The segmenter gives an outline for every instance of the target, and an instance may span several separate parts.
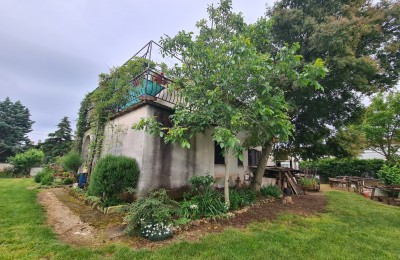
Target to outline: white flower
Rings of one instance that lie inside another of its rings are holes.
[[[193,204],[189,206],[191,210],[192,209],[198,209],[198,205],[194,204]]]

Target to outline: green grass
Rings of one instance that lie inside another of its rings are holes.
[[[84,248],[75,248],[58,241],[55,235],[45,223],[44,210],[36,202],[36,191],[25,188],[33,184],[32,179],[0,179],[0,259],[141,259],[186,259],[190,258],[199,259],[286,259],[290,258],[301,259],[400,259],[400,208],[376,203],[357,195],[345,192],[335,191],[327,193],[329,204],[326,212],[320,216],[307,218],[290,215],[284,215],[272,223],[268,222],[253,224],[248,228],[244,230],[229,229],[222,233],[209,235],[195,243],[181,242],[153,251],[142,250],[136,251],[125,246],[117,245],[109,246],[96,249]]]

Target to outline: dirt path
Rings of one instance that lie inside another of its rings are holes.
[[[105,215],[96,210],[91,210],[91,208],[75,198],[69,195],[65,189],[61,188],[55,188],[42,191],[38,195],[38,200],[40,204],[44,206],[47,214],[47,222],[54,230],[58,235],[60,240],[66,243],[78,246],[95,246],[109,242],[123,236],[122,216],[117,214],[109,215]]]
[[[226,227],[244,228],[252,222],[263,221],[267,220],[272,221],[277,218],[280,214],[294,214],[306,216],[318,214],[323,212],[327,202],[325,197],[322,192],[299,196],[292,196],[293,203],[283,204],[280,200],[272,201],[258,205],[246,211],[236,212],[234,217],[226,220],[210,221],[202,220],[194,221],[192,225],[183,230],[177,231],[172,239],[159,242],[151,242],[142,238],[134,237],[130,238],[123,235],[122,215],[105,215],[95,210],[92,210],[80,201],[69,195],[65,189],[58,188],[41,191],[38,196],[38,201],[43,205],[46,210],[48,218],[48,223],[58,235],[63,242],[78,246],[96,246],[106,243],[118,241],[129,245],[134,248],[145,248],[152,249],[157,248],[180,241],[196,241],[210,233],[219,232],[223,231]]]
[[[96,233],[93,227],[83,221],[59,200],[51,190],[44,190],[38,194],[38,199],[39,203],[43,205],[46,210],[47,216],[47,222],[54,230],[59,236],[60,240],[67,243],[75,245],[89,245],[94,240]]]

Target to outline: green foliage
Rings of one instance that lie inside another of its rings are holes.
[[[293,134],[285,146],[294,155],[299,155],[304,159],[317,159],[329,154],[325,141],[333,136],[336,131],[346,125],[358,122],[362,116],[363,96],[382,90],[386,90],[395,86],[399,79],[400,66],[398,61],[399,57],[399,32],[400,4],[396,1],[377,1],[373,4],[369,1],[351,1],[331,0],[322,2],[314,0],[280,0],[266,13],[271,17],[270,24],[262,23],[258,26],[263,29],[265,33],[254,34],[254,39],[264,39],[265,43],[257,46],[259,50],[267,52],[277,52],[287,44],[291,45],[295,43],[300,43],[299,54],[303,56],[305,62],[311,62],[318,58],[322,58],[330,72],[320,83],[325,91],[312,91],[306,88],[297,88],[289,84],[282,84],[278,86],[285,91],[285,98],[289,105],[289,115],[295,127]]]
[[[39,166],[42,162],[44,158],[44,153],[40,150],[35,149],[31,149],[25,152],[21,153],[20,153],[13,157],[9,158],[10,163],[13,164],[14,168],[14,174],[21,174],[25,175],[29,174],[30,168],[37,166]]]
[[[91,165],[92,161],[100,155],[104,134],[104,129],[105,125],[110,119],[121,107],[125,105],[129,96],[129,92],[133,87],[131,81],[133,78],[143,72],[148,63],[150,63],[150,67],[154,67],[155,64],[142,58],[133,58],[120,67],[114,67],[110,69],[109,73],[104,73],[99,75],[99,84],[96,90],[86,95],[81,104],[79,112],[79,117],[77,123],[77,134],[75,148],[77,151],[81,151],[84,133],[89,129],[94,137],[91,143],[91,153],[88,159],[88,165]]]
[[[4,162],[7,157],[13,156],[17,153],[23,151],[26,146],[31,142],[27,136],[27,135],[31,130],[32,125],[34,122],[30,120],[30,114],[29,110],[18,101],[14,103],[7,97],[4,101],[0,101],[0,162]]]
[[[217,191],[211,186],[215,181],[209,174],[202,176],[194,176],[189,179],[189,183],[191,186],[189,193],[185,195],[185,199],[181,206],[181,216],[186,218],[195,219],[203,217],[210,217],[220,215],[226,212],[227,210],[225,203],[223,201],[223,197],[221,193]]]
[[[319,181],[315,178],[302,178],[298,180],[298,183],[302,186],[312,186],[317,184],[318,182]]]
[[[131,204],[128,214],[124,220],[128,223],[125,232],[130,235],[137,234],[150,240],[162,240],[172,236],[172,233],[170,229],[170,225],[172,222],[172,216],[175,211],[176,203],[170,199],[164,189],[160,189],[149,194],[148,197],[142,198]]]
[[[396,153],[400,151],[400,91],[386,95],[380,94],[373,98],[371,104],[366,110],[362,127],[366,137],[368,147],[380,154],[384,155],[387,160],[392,163],[398,159]]]
[[[263,196],[267,197],[271,197],[278,198],[282,195],[282,193],[279,187],[275,185],[266,185],[261,187],[260,192]]]
[[[317,169],[318,173],[325,182],[329,177],[344,176],[348,175],[349,176],[372,177],[376,177],[377,172],[382,168],[385,162],[383,160],[377,159],[364,160],[362,159],[323,159],[315,161],[302,161],[299,166],[303,169]]]
[[[43,185],[50,185],[53,183],[54,177],[54,170],[49,167],[51,166],[46,165],[44,168],[35,175],[34,180],[37,183],[39,183]]]
[[[91,175],[91,179],[89,183],[88,190],[89,195],[102,197],[103,201],[107,203],[116,199],[116,196],[123,192],[127,188],[131,187],[135,188],[139,177],[139,169],[135,159],[123,156],[106,155],[106,156],[98,160],[94,169]]]
[[[396,165],[392,166],[384,165],[382,169],[379,170],[377,176],[387,185],[400,185],[400,165]]]
[[[316,89],[322,89],[317,80],[325,75],[326,71],[322,61],[318,59],[309,63],[303,61],[301,56],[296,54],[300,46],[294,43],[283,47],[275,53],[264,52],[257,50],[258,43],[249,38],[255,33],[261,33],[259,28],[250,26],[245,23],[241,14],[237,14],[232,11],[232,0],[222,1],[216,7],[212,5],[207,8],[209,19],[200,20],[196,25],[200,33],[194,37],[192,32],[181,31],[173,38],[168,37],[161,40],[162,50],[166,56],[176,53],[181,57],[183,63],[174,67],[170,73],[174,78],[174,83],[170,87],[178,92],[183,102],[176,104],[174,113],[171,117],[173,127],[165,128],[151,120],[143,119],[140,123],[133,126],[134,129],[143,130],[163,136],[166,142],[176,142],[186,149],[190,147],[189,141],[195,134],[211,130],[213,140],[228,153],[232,152],[239,157],[243,148],[262,145],[263,149],[278,137],[282,141],[287,140],[292,130],[292,125],[287,113],[289,107],[284,98],[284,91],[278,87],[283,84],[295,88],[303,88],[310,86]],[[242,143],[237,137],[239,132],[247,133]],[[225,201],[229,202],[227,188],[225,184]],[[264,158],[259,161],[264,161],[270,154],[263,154]]]
[[[74,183],[74,182],[73,178],[68,177],[69,178],[65,178],[63,181],[64,186],[65,185],[69,185]]]
[[[230,210],[236,210],[241,207],[253,205],[256,199],[256,192],[252,190],[246,189],[242,189],[238,190],[234,189],[230,191]]]
[[[229,228],[224,231],[210,234],[201,239],[191,242],[177,240],[174,243],[150,250],[139,250],[132,247],[132,240],[123,245],[123,241],[110,245],[95,247],[77,247],[60,242],[56,234],[46,223],[46,214],[41,205],[37,203],[37,191],[28,188],[32,185],[31,179],[24,178],[0,180],[0,235],[2,259],[105,259],[109,258],[118,259],[205,259],[209,258],[226,259],[274,259],[278,258],[313,259],[339,258],[358,259],[397,259],[400,254],[398,240],[400,236],[399,221],[400,208],[381,204],[366,199],[359,195],[347,192],[330,191],[326,193],[328,205],[322,214],[308,217],[284,214],[274,221],[267,221],[250,224],[248,228]]]
[[[327,153],[337,158],[355,158],[361,155],[366,147],[366,139],[364,134],[358,125],[350,125],[350,126],[340,129],[335,135],[328,139],[326,144],[327,148]]]
[[[64,155],[61,159],[61,164],[63,168],[71,172],[72,173],[77,173],[78,170],[81,165],[82,165],[83,161],[82,157],[78,153],[74,151],[70,151],[67,155]]]

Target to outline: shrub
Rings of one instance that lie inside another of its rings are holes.
[[[189,183],[191,186],[189,193],[185,195],[185,199],[181,206],[181,214],[186,214],[186,217],[193,219],[203,217],[210,217],[223,214],[227,211],[226,205],[225,205],[222,194],[215,190],[211,185],[216,181],[208,174],[204,176],[195,176],[189,179]]]
[[[378,159],[367,159],[369,160],[361,159],[322,159],[315,161],[305,161],[300,163],[300,167],[304,169],[307,168],[313,168],[317,169],[318,174],[321,176],[322,180],[327,181],[329,177],[343,176],[347,175],[365,177],[377,177],[378,171],[382,168],[384,164],[384,160]]]
[[[29,173],[30,168],[37,166],[39,166],[42,162],[44,158],[44,154],[43,151],[36,149],[31,149],[23,153],[20,153],[14,156],[15,157],[10,157],[9,160],[14,167],[14,174],[19,174],[28,175]]]
[[[378,172],[378,177],[387,185],[400,185],[400,165],[396,165],[392,166],[384,165],[382,169]]]
[[[37,173],[34,178],[35,182],[39,183],[43,185],[51,185],[54,179],[53,173],[54,175],[54,170],[50,168],[50,166],[46,165],[42,170]]]
[[[282,193],[279,187],[275,185],[268,185],[261,187],[260,192],[263,196],[267,197],[271,196],[269,197],[279,198],[282,194]]]
[[[77,173],[78,170],[81,165],[82,165],[83,161],[83,160],[79,154],[79,153],[72,151],[71,152],[61,158],[61,164],[64,169],[67,170],[72,173]]]
[[[298,183],[302,186],[309,186],[316,185],[318,182],[319,181],[315,178],[302,178],[298,180]]]
[[[124,156],[116,156],[108,155],[98,160],[91,177],[88,188],[88,195],[102,197],[103,201],[107,203],[107,200],[115,200],[118,196],[121,193],[128,188],[134,188],[136,187],[139,174],[139,169],[135,160]]]
[[[231,191],[230,189],[230,208],[231,210],[235,210],[241,207],[252,205],[255,202],[256,198],[256,192],[252,190],[246,189],[240,190],[236,190],[232,189]]]
[[[170,228],[172,221],[172,216],[175,211],[176,202],[171,200],[164,189],[160,189],[160,190],[150,193],[148,197],[140,199],[131,204],[128,214],[124,220],[128,223],[125,232],[128,234],[137,234],[148,239],[153,241],[165,239],[172,236],[172,232]]]
[[[65,178],[63,181],[64,186],[65,185],[69,185],[74,183],[74,180],[72,178],[68,177],[69,178]]]

